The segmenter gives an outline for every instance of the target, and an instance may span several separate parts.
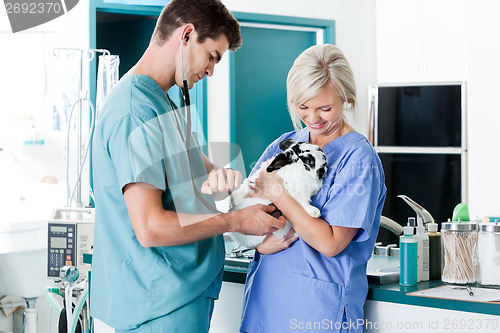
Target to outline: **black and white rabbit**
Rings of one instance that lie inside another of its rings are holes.
[[[278,145],[282,152],[270,159],[262,163],[258,171],[254,173],[251,179],[247,178],[238,189],[232,192],[233,201],[235,205],[234,209],[237,210],[256,204],[272,204],[269,200],[256,197],[245,197],[252,191],[250,186],[262,170],[269,172],[277,171],[277,175],[283,179],[285,189],[306,211],[311,217],[320,217],[320,210],[310,204],[310,199],[321,189],[327,170],[327,158],[318,145],[302,142],[298,142],[291,139],[285,139]],[[236,232],[230,234],[233,239],[242,246],[249,248],[254,248],[262,242],[266,236],[245,235]],[[284,237],[291,228],[290,223],[287,221],[284,228],[273,233],[277,237]]]

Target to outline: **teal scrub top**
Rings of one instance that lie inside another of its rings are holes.
[[[250,264],[245,287],[241,331],[251,333],[272,333],[302,330],[310,332],[362,332],[363,307],[368,291],[366,264],[371,255],[378,232],[381,214],[386,194],[383,169],[379,157],[364,136],[356,132],[351,132],[332,141],[322,149],[327,157],[328,171],[322,188],[311,200],[312,205],[320,209],[321,217],[331,225],[355,228],[359,228],[359,232],[342,252],[333,257],[327,257],[315,250],[300,238],[289,249],[270,255],[257,256]],[[260,163],[280,153],[279,142],[290,137],[296,141],[309,142],[309,132],[306,127],[302,131],[286,133],[272,143],[262,155],[253,171],[258,170]]]
[[[153,79],[144,75],[125,75],[107,97],[94,135],[92,157],[96,215],[90,301],[91,315],[112,327],[122,329],[132,329],[147,321],[169,314],[200,296],[217,298],[221,287],[225,251],[223,237],[219,236],[180,246],[144,248],[139,242],[133,230],[122,191],[125,185],[136,182],[144,182],[163,190],[162,201],[164,209],[193,214],[205,214],[209,211],[196,200],[191,179],[193,178],[198,189],[207,178],[198,141],[192,135],[189,160],[185,150],[186,122],[183,114]],[[210,197],[204,197],[210,202]]]

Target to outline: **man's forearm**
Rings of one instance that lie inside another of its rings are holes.
[[[218,214],[194,215],[178,213],[165,210],[159,214],[157,218],[153,218],[141,224],[136,233],[143,247],[174,246],[181,245],[195,242],[222,234],[234,230],[229,214]]]

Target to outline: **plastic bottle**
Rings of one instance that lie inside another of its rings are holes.
[[[430,280],[441,280],[441,261],[442,257],[441,244],[441,233],[438,232],[438,224],[434,222],[427,224],[428,230],[427,234],[429,238],[429,276]]]
[[[423,225],[423,221],[419,218],[418,222],[418,226],[416,228],[416,236],[418,239],[418,259],[417,270],[418,268],[417,277],[417,282],[424,281],[429,281],[429,238],[425,231],[425,226]]]
[[[407,225],[404,229],[404,235],[400,237],[400,279],[399,283],[403,286],[416,286],[417,282],[417,253],[418,241],[417,237],[413,235],[413,226]]]

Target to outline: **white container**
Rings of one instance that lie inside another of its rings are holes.
[[[441,237],[443,252],[443,258],[442,281],[447,283],[456,284],[470,284],[476,282],[475,266],[476,262],[477,244],[478,235],[477,230],[477,224],[469,222],[443,222],[441,225]]]
[[[416,236],[418,239],[418,263],[417,278],[418,282],[423,281],[429,281],[429,271],[430,267],[429,256],[429,238],[425,231],[425,226],[420,226],[416,228]]]
[[[478,253],[477,282],[482,285],[495,286],[500,286],[500,224],[496,222],[495,223],[489,222],[491,223],[483,223],[479,224],[478,245]]]

